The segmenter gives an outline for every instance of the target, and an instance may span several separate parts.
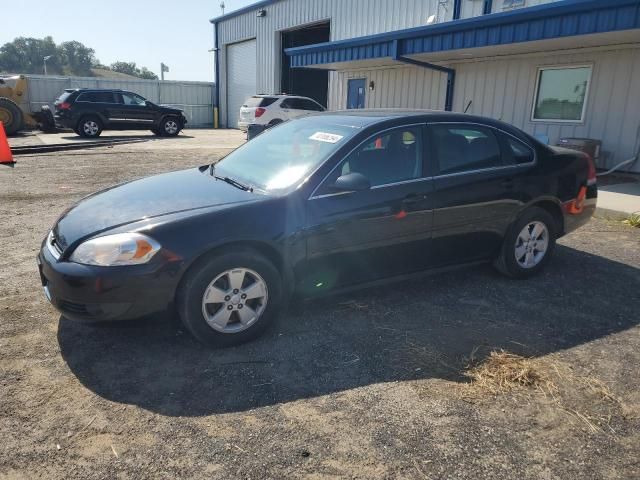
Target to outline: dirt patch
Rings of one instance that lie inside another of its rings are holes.
[[[187,138],[182,147],[141,146],[20,158],[15,168],[0,170],[0,351],[0,477],[8,478],[390,478],[544,478],[640,478],[640,395],[639,391],[640,333],[637,301],[640,288],[640,230],[600,219],[562,240],[548,269],[538,278],[516,283],[480,267],[294,306],[268,334],[252,344],[224,350],[209,350],[196,343],[168,315],[123,325],[89,326],[64,320],[45,302],[34,261],[41,241],[58,215],[75,201],[98,189],[142,176],[211,162],[229,151],[200,143],[192,149]],[[500,349],[525,358],[540,378],[553,381],[564,409],[537,382],[525,381],[522,387],[471,396],[472,381],[464,375],[473,355],[475,366]],[[577,411],[596,427],[596,431],[567,409]],[[212,145],[229,144],[228,139],[212,140]]]

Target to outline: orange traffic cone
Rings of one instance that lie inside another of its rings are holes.
[[[16,162],[13,160],[13,156],[9,145],[4,127],[2,122],[0,122],[0,164],[5,164],[13,166]]]

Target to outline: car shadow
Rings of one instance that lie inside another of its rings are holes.
[[[107,135],[94,138],[90,138],[82,137],[76,134],[71,134],[67,136],[61,136],[60,139],[64,140],[82,142],[106,141],[113,140],[135,140],[139,139],[150,140],[172,140],[191,139],[195,137],[181,133],[174,137],[168,137],[158,136],[152,133],[148,134],[120,135]]]
[[[560,245],[553,261],[541,276],[521,282],[504,278],[486,266],[452,272],[363,291],[347,296],[330,297],[300,304],[292,308],[268,334],[250,344],[226,349],[207,349],[196,342],[167,315],[105,328],[77,323],[60,318],[58,338],[63,358],[82,384],[105,399],[139,406],[169,416],[195,416],[240,411],[323,395],[377,383],[432,378],[464,382],[463,370],[469,354],[478,347],[476,356],[487,355],[490,350],[500,348],[526,355],[541,355],[577,346],[632,327],[640,322],[634,302],[640,287],[640,272],[636,268]]]

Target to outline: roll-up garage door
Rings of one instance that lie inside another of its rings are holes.
[[[228,101],[227,106],[228,121],[227,126],[230,128],[237,128],[240,108],[248,97],[256,94],[256,65],[257,61],[256,52],[256,40],[251,40],[229,45],[227,47],[227,97]]]

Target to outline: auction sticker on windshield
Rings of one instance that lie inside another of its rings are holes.
[[[312,135],[309,139],[329,143],[334,144],[341,140],[344,137],[341,135],[334,134],[322,132],[317,132]]]

